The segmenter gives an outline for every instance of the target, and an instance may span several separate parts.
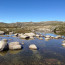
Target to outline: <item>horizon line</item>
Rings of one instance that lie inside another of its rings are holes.
[[[0,23],[18,23],[18,22],[26,23],[21,21],[17,21],[17,22],[0,22]],[[48,22],[48,21],[38,21],[38,22]],[[35,21],[26,21],[26,22],[35,22]],[[58,22],[65,22],[65,21],[58,21]],[[56,19],[55,21],[57,21]],[[53,20],[54,21],[54,20]]]

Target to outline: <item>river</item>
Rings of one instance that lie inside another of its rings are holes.
[[[12,36],[8,37],[1,37],[0,35],[0,40],[3,39],[11,39],[13,40],[9,40],[8,43],[13,41],[17,41],[21,43],[24,41],[24,44],[21,45],[23,46],[22,50],[11,50],[0,52],[0,65],[65,65],[65,47],[62,46],[62,41],[65,39],[53,39],[46,41],[44,37],[43,38],[42,36],[43,40],[38,40],[40,39],[36,38],[32,40],[27,40],[21,39],[17,37],[10,37]],[[34,44],[39,48],[36,50],[30,50],[29,47],[30,44]],[[45,35],[57,36],[56,34],[50,33],[46,33]],[[44,35],[44,33],[40,33],[43,35]]]

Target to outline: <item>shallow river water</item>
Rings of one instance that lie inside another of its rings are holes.
[[[9,40],[8,43],[13,41],[17,41],[21,43],[24,41],[24,44],[21,46],[23,46],[22,50],[11,50],[0,52],[0,65],[65,65],[65,47],[64,47],[61,45],[63,40],[64,39],[53,39],[46,41],[45,40],[44,36],[43,38],[42,36],[43,40],[38,40],[40,39],[36,38],[33,40],[24,40],[20,39],[17,37],[1,37],[0,35],[0,40],[3,39],[11,39],[13,40]],[[34,44],[39,48],[36,50],[30,50],[29,47],[30,44]],[[57,35],[53,34],[48,33],[44,35],[50,35],[55,36]]]

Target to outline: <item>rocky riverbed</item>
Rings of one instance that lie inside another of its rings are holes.
[[[65,37],[60,35],[57,35],[49,33],[44,34],[44,32],[40,33],[26,33],[22,34],[21,32],[21,34],[15,33],[17,34],[8,35],[4,35],[0,36],[0,40],[1,42],[0,43],[1,45],[3,40],[5,40],[4,43],[6,41],[8,45],[8,49],[7,50],[3,50],[6,45],[3,47],[2,46],[2,45],[1,46],[3,49],[0,51],[0,61],[1,63],[0,64],[3,65],[65,65],[65,60],[64,62],[65,58],[65,49],[64,45],[61,45],[65,43],[64,41]]]

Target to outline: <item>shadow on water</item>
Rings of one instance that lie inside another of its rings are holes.
[[[64,39],[51,39],[46,41],[44,37],[43,38],[42,36],[43,40],[38,40],[40,39],[36,38],[32,40],[28,40],[20,39],[17,37],[0,37],[1,39],[0,40],[3,39],[11,39],[13,40],[9,40],[8,43],[13,41],[17,41],[21,43],[24,41],[23,48],[22,50],[11,50],[0,52],[0,65],[65,65],[65,47],[64,47],[61,45],[63,40]],[[38,48],[37,50],[33,50],[29,49],[29,45],[31,44],[35,44]],[[52,35],[57,36],[55,34],[51,34],[47,33],[50,35]]]

